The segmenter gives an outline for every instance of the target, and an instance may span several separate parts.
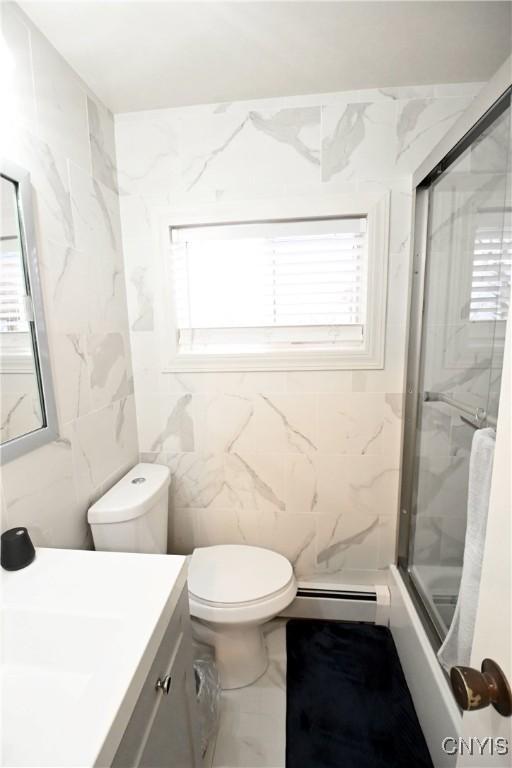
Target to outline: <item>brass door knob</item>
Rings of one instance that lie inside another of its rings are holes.
[[[453,692],[459,706],[466,711],[482,709],[491,704],[501,715],[508,717],[512,715],[512,694],[510,686],[501,668],[492,659],[485,659],[482,663],[480,671],[470,667],[457,666],[450,669],[450,678]]]

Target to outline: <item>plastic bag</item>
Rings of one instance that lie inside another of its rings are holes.
[[[213,649],[205,645],[194,643],[194,668],[196,687],[196,695],[199,711],[201,747],[203,758],[207,752],[209,744],[215,737],[218,724],[221,691],[219,674],[215,661]]]

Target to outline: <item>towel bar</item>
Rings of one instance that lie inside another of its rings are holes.
[[[488,415],[484,409],[478,407],[474,409],[467,405],[459,402],[448,396],[438,392],[432,392],[426,391],[424,394],[424,402],[442,402],[454,408],[470,418],[461,417],[464,421],[475,429],[479,429],[488,426],[496,427],[497,423],[497,419]]]

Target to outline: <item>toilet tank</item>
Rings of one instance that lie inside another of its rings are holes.
[[[150,553],[167,553],[168,502],[168,490],[170,482],[170,471],[168,467],[156,464],[140,463],[135,466],[94,504],[89,508],[88,517],[96,550]]]

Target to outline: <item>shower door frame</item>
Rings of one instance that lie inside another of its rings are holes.
[[[466,130],[456,138],[458,123],[414,175],[413,183],[414,227],[413,232],[412,277],[410,300],[410,313],[404,415],[398,547],[398,567],[427,635],[435,652],[440,647],[443,637],[409,571],[410,543],[414,534],[413,503],[419,460],[415,455],[417,437],[424,307],[424,293],[428,266],[427,253],[430,190],[433,182],[443,174],[457,159],[507,108],[511,107],[512,93],[509,71],[506,64],[498,73],[494,89],[490,87],[490,94],[484,94],[484,101],[479,113],[470,108],[466,117]],[[439,153],[453,137],[453,145],[439,157]],[[503,77],[498,77],[504,68]],[[467,125],[468,116],[472,123]]]

